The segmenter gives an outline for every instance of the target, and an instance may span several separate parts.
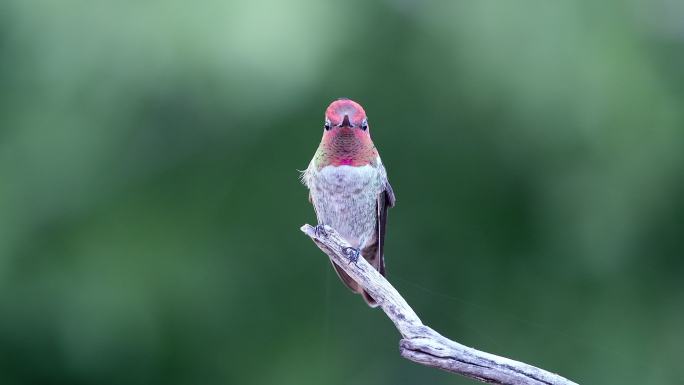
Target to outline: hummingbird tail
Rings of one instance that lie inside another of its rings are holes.
[[[362,295],[365,301],[368,305],[370,307],[374,308],[378,306],[377,302],[369,295],[369,293],[364,290],[363,292],[362,290]]]
[[[364,290],[360,287],[356,281],[354,280],[345,272],[331,260],[331,262],[336,272],[340,279],[351,291],[356,293],[361,294],[365,301],[370,307],[374,308],[378,306],[377,302]]]

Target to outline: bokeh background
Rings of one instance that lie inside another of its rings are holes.
[[[0,4],[0,384],[206,384],[471,384],[470,380],[417,365],[398,357],[398,333],[380,310],[372,310],[340,284],[325,257],[298,228],[316,220],[297,172],[307,166],[321,137],[324,107],[336,97],[350,97],[364,104],[399,203],[390,211],[386,254],[389,278],[429,325],[464,344],[538,365],[584,384],[684,384],[684,376],[684,52],[684,3],[676,1],[377,1],[77,1],[3,0]]]

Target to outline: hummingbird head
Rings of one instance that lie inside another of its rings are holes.
[[[324,136],[337,136],[343,130],[348,133],[351,132],[361,137],[365,136],[369,137],[369,127],[365,111],[361,105],[347,98],[341,98],[332,102],[325,111]]]
[[[378,155],[370,136],[368,123],[365,111],[361,105],[347,98],[341,98],[332,102],[326,110],[323,136],[320,147],[320,156],[317,161],[317,165],[324,166],[329,164],[337,166],[342,165],[361,166],[369,164],[375,161]]]

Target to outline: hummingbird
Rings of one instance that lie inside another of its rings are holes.
[[[302,182],[309,188],[309,199],[315,208],[318,224],[317,229],[323,229],[323,225],[328,225],[337,231],[352,247],[344,250],[351,262],[358,261],[359,254],[384,276],[385,270],[383,251],[387,213],[387,209],[395,205],[395,197],[384,166],[370,135],[369,123],[364,108],[355,101],[345,98],[341,98],[332,102],[326,109],[321,142],[306,170],[302,172]],[[354,292],[362,295],[367,304],[372,307],[377,307],[377,302],[337,265],[332,263],[339,277],[346,286]]]

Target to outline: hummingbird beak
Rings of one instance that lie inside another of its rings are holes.
[[[339,124],[339,127],[352,127],[352,126],[349,119],[348,115],[345,114],[343,121]]]

